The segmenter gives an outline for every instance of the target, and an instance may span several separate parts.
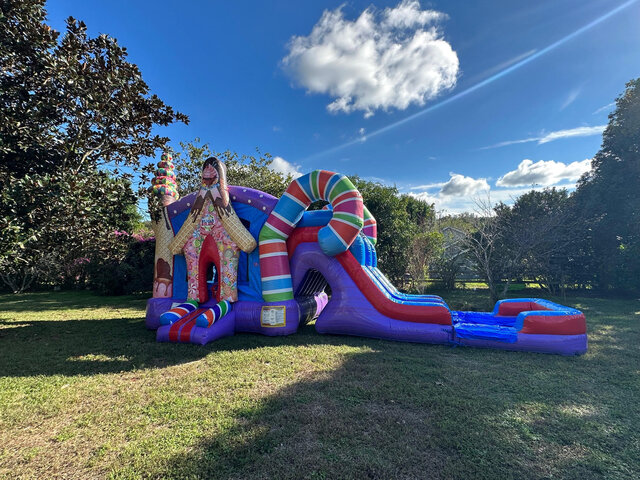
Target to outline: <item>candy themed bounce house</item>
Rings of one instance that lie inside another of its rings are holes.
[[[201,190],[178,200],[172,158],[166,153],[158,165],[153,191],[161,198],[163,208],[153,220],[156,237],[156,247],[153,297],[147,302],[146,327],[157,330],[157,341],[204,344],[238,332],[258,333],[271,336],[295,334],[300,324],[314,320],[318,333],[353,335],[400,341],[473,346],[578,356],[587,351],[586,318],[580,311],[537,298],[499,300],[492,313],[452,311],[441,297],[433,295],[410,295],[400,292],[377,267],[376,242],[376,222],[363,203],[362,196],[346,176],[323,170],[314,171],[294,180],[280,199],[254,189],[227,185],[225,164],[213,157],[203,163]],[[318,200],[329,203],[323,210],[306,211],[310,204]]]

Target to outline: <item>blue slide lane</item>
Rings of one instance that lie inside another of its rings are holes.
[[[444,301],[440,297],[430,298],[423,298],[415,300],[409,299],[399,298],[389,291],[389,290],[372,271],[370,267],[362,267],[364,272],[366,273],[378,288],[378,289],[394,302],[400,304],[426,306],[443,306],[448,307]]]
[[[476,312],[452,312],[455,335],[460,338],[498,341],[508,343],[513,343],[517,341],[517,331],[514,327],[517,317],[496,317],[494,313]],[[433,305],[446,305],[442,298],[435,296],[419,296],[404,294],[398,291],[377,267],[362,267],[377,287],[396,303],[422,306]]]
[[[380,285],[382,290],[387,292],[388,296],[398,300],[406,302],[410,304],[418,304],[428,303],[430,304],[435,302],[445,304],[444,300],[440,297],[435,295],[411,295],[400,292],[397,289],[377,267],[363,267],[370,277],[374,280],[377,285]]]

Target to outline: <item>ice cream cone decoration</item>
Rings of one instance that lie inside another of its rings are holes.
[[[153,181],[153,192],[161,201],[163,206],[167,206],[176,201],[179,197],[177,187],[176,178],[171,153],[163,153],[161,160],[157,165],[156,176]]]
[[[169,249],[169,245],[173,237],[173,231],[168,218],[166,207],[176,201],[179,197],[171,153],[164,153],[157,167],[152,189],[154,195],[161,201],[163,208],[158,216],[152,215],[152,226],[155,234],[156,242],[154,269],[154,286],[153,293],[154,297],[171,297],[173,290],[173,261],[172,254]]]

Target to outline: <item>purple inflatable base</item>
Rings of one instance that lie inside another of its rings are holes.
[[[235,312],[233,310],[221,318],[208,328],[194,326],[191,330],[190,335],[190,343],[202,345],[221,338],[235,334],[234,333]],[[172,325],[163,325],[158,328],[156,336],[156,341],[161,342],[171,342],[169,335]]]
[[[146,328],[150,330],[157,330],[161,325],[159,319],[160,315],[170,309],[172,305],[175,301],[171,298],[150,298],[147,302],[145,324]]]
[[[325,294],[316,296],[318,318],[315,324],[316,331],[321,334],[347,335],[413,343],[425,343],[554,354],[569,356],[584,354],[587,350],[587,335],[563,335],[519,334],[515,343],[510,343],[492,340],[461,338],[456,336],[453,326],[410,322],[392,319],[381,314],[366,302],[363,295],[348,278],[342,277],[339,282],[342,289],[329,302]],[[269,304],[243,301],[235,303],[231,312],[208,328],[193,327],[190,334],[190,343],[203,345],[223,337],[239,333],[256,333],[269,336],[291,335],[298,330],[300,315],[298,305],[295,300]],[[150,329],[157,329],[157,342],[169,342],[169,333],[171,326],[159,326],[159,316],[180,300],[165,298],[153,298],[148,300],[147,307],[146,326]],[[285,305],[286,313],[284,326],[265,326],[261,324],[261,311],[264,306]],[[321,269],[326,276],[330,277],[332,272],[328,269]],[[215,302],[210,300],[201,307],[213,306]]]
[[[562,335],[518,334],[517,342],[511,343],[480,339],[456,338],[453,326],[407,322],[388,318],[373,311],[369,311],[367,317],[363,317],[360,312],[353,312],[337,303],[330,302],[326,304],[327,299],[321,296],[318,300],[318,309],[320,315],[315,324],[316,331],[321,334],[345,335],[403,342],[424,343],[483,348],[573,356],[583,354],[587,351],[588,343],[587,335]],[[256,302],[237,302],[231,312],[208,328],[193,327],[190,336],[190,343],[204,345],[215,340],[238,333],[255,333],[271,336],[289,335],[296,332],[299,326],[298,307],[294,300],[270,304]],[[157,342],[169,342],[169,333],[171,326],[159,326],[158,316],[170,308],[173,299],[157,298],[148,300],[146,326],[150,329],[157,328]],[[284,327],[266,327],[261,325],[260,318],[261,308],[266,305],[284,305],[286,309],[286,321]]]
[[[231,312],[207,328],[194,326],[190,334],[190,343],[203,345],[214,340],[237,333],[257,333],[269,336],[289,335],[296,332],[299,326],[299,311],[297,302],[293,300],[269,303],[242,301],[234,303]],[[160,315],[171,308],[172,304],[181,303],[185,300],[177,300],[169,298],[150,298],[147,303],[145,326],[151,330],[157,329],[156,339],[160,342],[170,342],[169,333],[172,325],[160,325],[159,319]],[[261,324],[261,311],[264,306],[285,306],[285,326],[265,326]],[[217,302],[209,301],[202,304],[200,308],[213,307]],[[318,310],[322,308],[326,299],[319,295],[318,302]]]
[[[556,354],[567,356],[581,355],[586,353],[588,345],[587,334],[575,335],[557,335],[535,334],[526,334],[518,333],[517,341],[514,343],[510,343],[488,340],[460,338],[456,336],[455,341],[456,345],[507,350],[551,354]]]
[[[296,332],[299,326],[299,316],[298,303],[294,300],[269,303],[243,301],[235,303],[233,308],[236,313],[235,331],[246,333],[257,333],[269,336],[276,336],[289,335]],[[263,307],[270,307],[273,306],[284,306],[286,314],[284,326],[265,326],[261,324],[261,312]]]

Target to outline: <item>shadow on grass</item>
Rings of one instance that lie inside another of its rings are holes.
[[[640,439],[636,427],[640,419],[640,412],[630,407],[640,394],[637,366],[640,354],[635,302],[611,306],[602,301],[590,309],[606,307],[607,313],[589,319],[594,352],[578,358],[515,352],[407,344],[340,337],[313,337],[309,326],[301,334],[280,341],[324,342],[367,346],[372,350],[349,355],[339,368],[326,374],[318,373],[232,412],[226,428],[199,441],[188,453],[165,459],[152,470],[160,477],[183,478],[416,478],[473,478],[584,479],[637,478],[640,465],[635,449]]]
[[[402,478],[406,479],[451,478],[613,478],[617,472],[630,472],[639,464],[628,441],[635,421],[616,417],[631,397],[618,395],[621,390],[614,382],[604,392],[605,381],[586,389],[582,382],[588,374],[573,375],[570,370],[580,359],[529,354],[366,342],[376,350],[349,355],[339,368],[328,373],[316,373],[257,401],[248,402],[231,413],[220,433],[204,438],[185,453],[161,460],[160,465],[146,465],[139,471],[156,478],[276,478],[280,479],[323,478]],[[174,425],[180,437],[182,425]]]
[[[352,355],[341,367],[327,374],[318,374],[284,388],[277,393],[232,412],[232,422],[222,433],[204,439],[186,454],[168,458],[151,474],[163,478],[275,478],[279,479],[328,478],[438,478],[446,464],[459,456],[455,452],[436,443],[438,420],[424,395],[424,386],[439,378],[434,374],[416,376],[420,368],[406,370],[391,356],[388,368],[380,370],[380,356],[388,354],[383,344],[378,352]],[[393,370],[396,375],[388,376],[386,370]]]
[[[155,332],[145,330],[142,319],[113,318],[113,319],[54,321],[31,322],[27,321],[0,322],[0,376],[8,377],[13,376],[18,377],[38,375],[87,375],[118,372],[153,366],[161,366],[195,360],[206,354],[203,350],[179,348],[167,349],[165,345],[155,343]]]
[[[143,318],[107,318],[91,320],[0,321],[0,377],[23,377],[39,375],[87,375],[123,372],[146,368],[160,368],[199,360],[212,352],[250,350],[266,347],[320,345],[340,345],[369,346],[375,348],[388,342],[367,338],[317,335],[314,325],[306,325],[300,328],[297,334],[285,337],[272,337],[250,334],[239,334],[202,346],[190,344],[156,343],[156,332],[145,329]]]

